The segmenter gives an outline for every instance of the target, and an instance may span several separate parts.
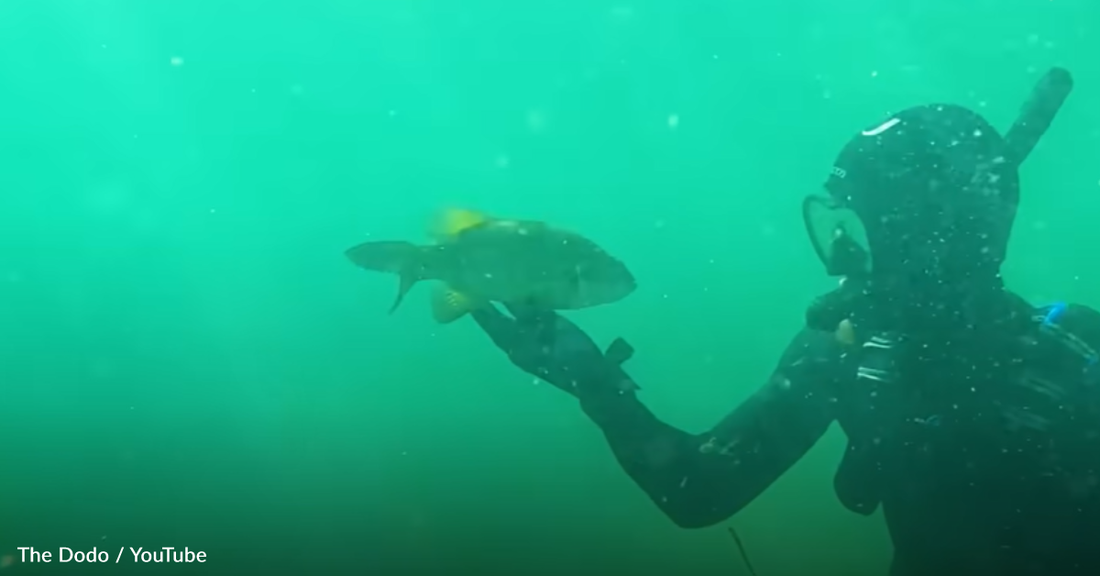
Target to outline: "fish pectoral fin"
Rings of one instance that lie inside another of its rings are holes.
[[[470,210],[452,208],[441,211],[437,216],[431,227],[430,234],[439,242],[450,242],[462,232],[487,222],[489,218],[483,214]]]
[[[477,302],[472,298],[453,289],[446,284],[440,283],[435,286],[432,293],[431,304],[432,316],[438,324],[447,324],[455,321],[463,317],[477,306]]]
[[[621,337],[614,340],[608,347],[604,354],[606,359],[616,365],[620,365],[627,361],[634,355],[635,349]]]

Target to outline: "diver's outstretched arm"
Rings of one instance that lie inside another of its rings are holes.
[[[553,313],[542,313],[543,329],[552,317],[559,337],[548,341],[546,331],[534,330],[522,319],[514,321],[494,309],[473,316],[518,367],[529,373],[550,375],[547,381],[577,396],[583,409],[602,430],[621,466],[664,512],[681,528],[705,527],[723,521],[749,503],[805,454],[824,433],[834,418],[835,343],[831,334],[805,330],[792,341],[769,381],[710,431],[700,435],[689,434],[662,422],[637,399],[633,388],[622,386],[617,372],[595,345],[577,346],[578,340],[591,341],[577,326]],[[554,351],[553,343],[570,342],[569,352]],[[515,351],[538,346],[538,350],[526,355]],[[542,365],[526,363],[524,359],[536,357]],[[574,380],[564,381],[554,376],[568,374]],[[538,342],[528,336],[540,332]]]
[[[807,331],[798,335],[789,346],[769,381],[707,433],[696,435],[688,434],[660,421],[633,396],[626,398],[598,397],[581,399],[582,407],[602,429],[620,464],[674,522],[685,528],[705,527],[721,522],[739,511],[758,496],[806,453],[824,433],[833,420],[835,359],[826,355],[833,344],[832,334]]]

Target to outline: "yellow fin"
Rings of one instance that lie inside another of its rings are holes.
[[[475,211],[462,209],[445,209],[437,216],[431,227],[430,235],[438,241],[449,241],[465,230],[479,225],[489,220],[487,216]]]
[[[448,324],[461,318],[473,309],[476,305],[473,299],[452,289],[445,284],[440,283],[435,286],[432,295],[431,302],[432,316],[438,324]]]

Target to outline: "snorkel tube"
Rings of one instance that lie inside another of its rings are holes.
[[[1017,118],[1004,137],[1006,159],[1018,168],[1027,158],[1048,129],[1073,88],[1073,81],[1069,71],[1056,67],[1049,70],[1037,83],[1021,109]],[[831,332],[837,330],[842,321],[856,317],[873,317],[884,312],[867,309],[871,304],[865,296],[865,288],[861,282],[850,279],[838,288],[815,299],[806,312],[806,323],[809,328]]]
[[[1016,120],[1004,137],[1006,145],[1014,163],[1018,166],[1023,163],[1050,126],[1064,102],[1073,88],[1073,79],[1069,72],[1062,68],[1055,67],[1046,73],[1038,82],[1022,108]]]

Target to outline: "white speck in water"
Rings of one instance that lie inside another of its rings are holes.
[[[170,64],[173,66],[177,67],[181,66],[185,63],[184,62],[183,58],[176,56],[175,56],[170,59]]]
[[[872,76],[870,77],[876,77],[878,76],[878,72],[877,70],[875,71],[871,71],[870,75]]]
[[[485,273],[484,276],[487,279],[492,279],[493,277],[494,276],[490,273]]]
[[[538,133],[544,131],[547,124],[547,120],[545,115],[542,111],[536,110],[532,110],[527,113],[526,120],[528,128],[531,132]]]
[[[402,451],[401,454],[401,456],[407,456],[407,451]]]
[[[397,111],[395,110],[389,110],[388,112],[388,116],[393,117],[394,117],[397,115]]]
[[[977,138],[982,136],[982,132],[980,129],[976,129],[973,133],[973,136]]]
[[[106,44],[102,44],[101,47],[102,49],[106,49],[107,47],[107,45]]]
[[[135,409],[134,405],[133,407],[132,405],[130,408],[131,411]]]
[[[983,108],[987,106],[988,102],[983,100],[978,103],[979,108],[980,107]]]
[[[209,213],[213,214],[216,213],[216,209],[215,208],[211,208],[209,211]]]
[[[713,56],[712,54],[712,59],[717,60],[719,59],[719,55],[715,54]]]
[[[673,114],[668,117],[667,121],[669,128],[674,129],[678,127],[680,120],[678,114]]]
[[[610,12],[613,17],[621,19],[625,19],[633,17],[635,13],[634,7],[627,5],[620,5],[612,8]]]

